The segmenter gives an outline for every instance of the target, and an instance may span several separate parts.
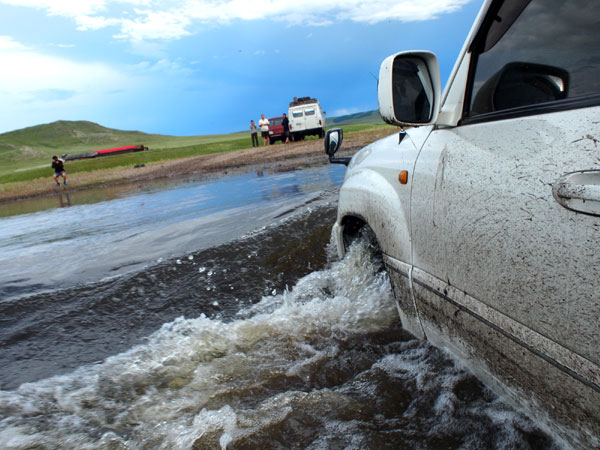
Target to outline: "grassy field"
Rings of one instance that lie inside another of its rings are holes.
[[[151,149],[147,151],[102,157],[85,160],[68,161],[67,173],[80,173],[124,167],[161,161],[237,150],[251,147],[249,132],[240,132],[221,135],[187,136],[179,137],[111,129],[91,122],[77,121],[59,121],[51,123],[0,134],[0,184],[22,182],[51,176],[51,156],[55,155],[84,153],[107,148],[130,145],[145,145]],[[359,123],[352,124],[352,116],[344,116],[345,120],[340,122],[344,132],[348,133],[387,126],[380,123],[365,123],[364,117],[360,117]],[[333,123],[333,127],[341,126]]]

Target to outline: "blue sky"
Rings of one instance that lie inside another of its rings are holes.
[[[294,96],[317,97],[329,117],[377,109],[376,80],[381,62],[389,55],[401,50],[424,49],[435,51],[439,59],[443,82],[448,77],[458,53],[483,0],[305,0],[298,2],[278,0],[0,0],[0,132],[61,120],[89,120],[113,128],[176,135],[217,134],[247,129],[250,119],[280,115]]]

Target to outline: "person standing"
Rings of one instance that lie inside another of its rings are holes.
[[[257,147],[259,146],[258,135],[258,128],[254,121],[255,120],[251,120],[250,125],[251,136],[252,142],[252,147]]]
[[[286,113],[281,114],[283,115],[282,124],[284,130],[285,142],[286,144],[289,143],[290,130],[289,129],[289,120],[286,115]]]
[[[263,146],[267,145],[269,138],[269,121],[264,116],[264,114],[261,114],[261,118],[259,121],[259,126],[261,131],[261,135],[263,140]]]
[[[52,163],[52,167],[54,171],[53,177],[56,183],[56,187],[60,187],[59,176],[63,176],[64,186],[68,186],[66,172],[64,168],[64,162],[61,158],[60,160],[56,155],[52,157],[53,162]]]

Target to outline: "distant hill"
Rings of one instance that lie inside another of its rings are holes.
[[[329,118],[326,119],[326,126],[329,127],[345,126],[349,125],[366,124],[380,124],[384,123],[380,115],[378,110],[374,110],[370,111],[352,114]]]
[[[108,128],[89,121],[61,121],[34,126],[0,134],[0,157],[5,160],[34,159],[38,157],[47,157],[51,152],[59,153],[65,149],[83,149],[89,146],[124,145],[129,145],[141,143],[156,135],[150,135],[136,131],[124,131]]]
[[[0,134],[0,176],[20,170],[26,170],[33,167],[39,167],[43,164],[47,165],[52,155],[74,154],[82,153],[114,147],[133,145],[144,145],[152,149],[168,149],[195,146],[212,143],[226,142],[248,136],[247,132],[236,134],[192,136],[174,136],[155,134],[149,134],[137,131],[126,131],[109,128],[89,121],[60,121],[25,128]]]

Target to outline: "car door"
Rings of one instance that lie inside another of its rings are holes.
[[[462,119],[457,126],[434,130],[421,150],[414,172],[411,212],[415,295],[426,299],[427,291],[442,290],[447,301],[478,315],[484,321],[565,367],[578,367],[586,382],[600,386],[598,373],[593,373],[600,361],[600,149],[600,29],[600,9],[593,1],[536,0],[495,2],[473,42]],[[421,308],[435,308],[422,303]]]
[[[302,131],[306,128],[304,123],[305,121],[303,109],[300,108],[289,111],[291,112],[292,130],[298,132],[298,131]]]

